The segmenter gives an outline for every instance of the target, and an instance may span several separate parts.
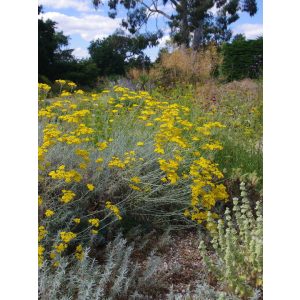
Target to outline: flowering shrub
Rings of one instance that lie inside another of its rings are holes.
[[[40,100],[39,117],[40,132],[39,151],[39,263],[42,267],[44,258],[51,259],[54,267],[58,266],[60,257],[71,253],[80,260],[85,246],[92,246],[94,242],[100,239],[106,228],[116,221],[120,221],[129,214],[167,220],[178,219],[200,223],[205,222],[210,212],[214,218],[218,218],[215,209],[217,201],[226,201],[228,196],[224,185],[219,182],[224,177],[217,164],[213,162],[211,154],[222,149],[222,145],[214,138],[215,132],[225,127],[219,122],[211,122],[203,123],[201,119],[191,121],[192,111],[186,106],[168,101],[163,101],[154,98],[144,91],[135,92],[123,87],[117,86],[99,93],[86,94],[80,90],[73,92],[77,85],[58,79],[61,94],[57,99]],[[67,85],[70,91],[62,90]],[[40,92],[46,90],[39,85]]]

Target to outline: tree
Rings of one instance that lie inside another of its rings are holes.
[[[227,43],[223,45],[222,50],[223,54],[222,73],[226,76],[227,80],[239,80],[245,78],[258,78],[262,75],[263,63],[263,38],[261,37],[254,40],[246,40],[243,36],[239,35],[231,43]]]
[[[173,38],[176,43],[188,47],[193,46],[194,49],[198,49],[201,46],[206,44],[212,40],[219,43],[227,41],[231,38],[231,32],[227,26],[239,19],[239,13],[246,12],[253,16],[257,11],[257,5],[256,0],[165,0],[108,0],[109,12],[109,16],[115,18],[117,14],[117,6],[121,4],[127,11],[127,16],[122,21],[122,25],[132,33],[136,33],[142,26],[146,24],[151,17],[160,15],[166,18],[171,29]],[[173,9],[172,14],[167,14],[164,8],[168,3]],[[215,5],[217,9],[217,16],[214,16],[210,11]],[[96,8],[100,5],[101,0],[92,0],[93,3]]]
[[[39,19],[38,22],[38,71],[39,75],[47,76],[50,80],[58,79],[55,78],[56,70],[57,66],[62,63],[74,61],[72,54],[73,49],[64,49],[64,47],[67,47],[69,43],[69,37],[65,36],[62,32],[56,32],[56,22],[48,19],[45,22],[43,19]],[[39,6],[38,11],[39,14],[42,13],[42,6]]]
[[[58,75],[58,78],[62,78],[70,80],[78,84],[83,88],[86,90],[90,87],[95,87],[97,84],[97,77],[99,73],[99,71],[96,64],[89,58],[90,59],[86,59],[74,60],[73,62],[69,62],[65,64],[65,66],[61,65],[62,68],[60,69],[61,75]]]
[[[88,49],[92,60],[95,62],[99,70],[99,76],[116,75],[124,75],[127,68],[131,66],[143,68],[149,66],[150,60],[142,51],[149,46],[156,46],[158,38],[157,34],[147,34],[131,36],[126,35],[121,31],[117,31],[116,33],[106,38],[92,41]]]

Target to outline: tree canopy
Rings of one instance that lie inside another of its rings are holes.
[[[256,0],[166,0],[108,0],[109,16],[113,18],[117,17],[117,10],[118,6],[123,6],[127,11],[127,15],[122,21],[122,26],[127,29],[130,33],[135,33],[139,31],[141,27],[147,23],[151,17],[160,15],[166,18],[170,27],[173,39],[177,44],[182,45],[196,49],[212,41],[219,43],[230,40],[232,34],[228,27],[232,23],[238,20],[240,12],[247,12],[252,17],[257,11],[257,4]],[[102,0],[91,0],[96,8],[102,3]],[[172,8],[172,12],[168,14],[165,8],[167,4]],[[216,16],[210,11],[214,6],[217,10]]]
[[[150,65],[150,59],[142,51],[148,47],[157,46],[158,34],[142,34],[131,36],[126,35],[121,31],[117,31],[116,33],[106,38],[92,41],[88,49],[92,59],[96,64],[99,70],[99,75],[103,76],[108,74],[119,75],[124,75],[127,67],[133,66],[146,67]]]
[[[38,21],[38,73],[47,77],[52,80],[53,80],[57,71],[57,67],[61,64],[65,62],[70,62],[74,60],[72,53],[73,49],[69,49],[65,48],[69,45],[69,37],[65,36],[62,31],[56,31],[56,22],[49,19],[46,20],[40,19]],[[43,7],[39,6],[38,13],[42,13],[42,8]]]
[[[238,34],[231,43],[225,43],[222,47],[223,59],[222,68],[222,72],[229,81],[234,80],[239,80],[245,78],[258,78],[262,75],[263,65],[263,39],[264,38],[260,37],[255,40],[246,40],[244,36]]]

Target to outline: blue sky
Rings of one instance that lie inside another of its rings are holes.
[[[57,22],[57,29],[62,31],[70,37],[70,48],[74,49],[73,54],[79,58],[87,57],[88,53],[87,48],[91,40],[105,37],[111,34],[118,28],[121,20],[125,15],[125,10],[120,8],[117,17],[114,19],[109,18],[107,14],[108,9],[106,4],[107,0],[104,0],[104,4],[100,6],[96,11],[91,4],[92,0],[39,0],[38,3],[44,6],[44,14],[41,16],[45,19],[49,18]],[[262,0],[257,0],[258,6],[258,11],[256,15],[252,17],[245,13],[240,14],[240,19],[230,26],[234,34],[241,33],[245,34],[249,39],[262,35],[263,21],[263,13]],[[149,31],[153,30],[157,26],[163,29],[165,34],[160,43],[160,46],[146,50],[147,55],[150,56],[151,60],[155,60],[159,49],[165,42],[168,38],[169,30],[165,18],[160,16],[157,17],[153,16],[147,26]],[[172,11],[172,7],[168,5],[162,9],[167,13]]]

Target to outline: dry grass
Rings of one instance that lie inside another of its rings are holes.
[[[170,53],[163,53],[160,62],[156,64],[156,66],[149,71],[149,77],[151,81],[157,84],[165,86],[170,86],[176,83],[187,83],[204,82],[210,79],[212,74],[215,70],[220,62],[221,58],[214,45],[209,45],[206,49],[196,52],[191,49],[179,48]],[[133,79],[140,77],[141,71],[134,69],[129,72],[129,76]]]
[[[242,99],[253,102],[257,100],[261,96],[262,92],[261,84],[255,81],[250,79],[246,79],[239,81],[235,81],[225,84],[221,84],[216,81],[211,79],[206,81],[205,84],[197,84],[195,91],[195,102],[205,104],[213,103],[214,99],[217,104],[224,99],[230,97],[234,95],[237,98]]]

